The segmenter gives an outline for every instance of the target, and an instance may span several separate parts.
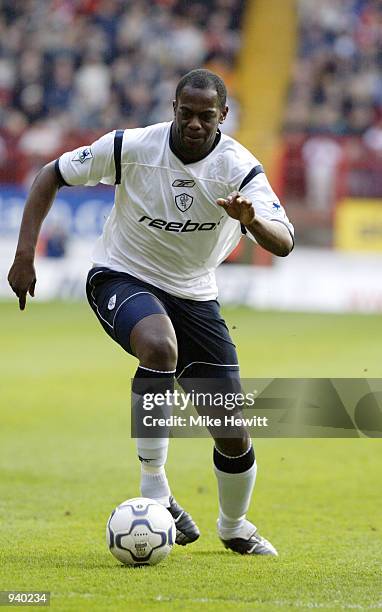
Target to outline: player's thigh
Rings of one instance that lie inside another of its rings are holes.
[[[105,331],[130,354],[137,356],[131,342],[133,337],[132,333],[136,328],[143,330],[140,335],[146,340],[146,344],[157,339],[169,335],[176,346],[175,333],[164,306],[159,298],[150,290],[150,286],[126,274],[113,271],[103,268],[93,268],[88,275],[86,290],[89,303],[91,307]]]

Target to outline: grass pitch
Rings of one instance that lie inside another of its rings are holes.
[[[129,437],[129,385],[136,363],[108,339],[85,304],[40,304],[31,302],[23,314],[18,311],[16,302],[0,304],[1,371],[0,410],[0,590],[50,590],[53,610],[277,610],[283,608],[357,609],[382,608],[382,476],[382,445],[380,440],[259,440],[255,444],[259,467],[256,491],[249,516],[279,550],[280,558],[245,558],[223,550],[214,532],[217,509],[216,485],[212,470],[210,440],[172,440],[167,471],[176,497],[193,515],[203,533],[198,542],[187,547],[175,547],[168,559],[155,568],[122,568],[106,549],[104,529],[110,510],[124,499],[138,495],[138,469],[133,442]],[[379,317],[265,313],[235,308],[224,313],[237,343],[243,377],[273,376],[381,377],[381,323]]]

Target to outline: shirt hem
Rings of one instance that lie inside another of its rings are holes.
[[[92,267],[104,267],[117,272],[127,273],[141,281],[148,283],[154,287],[163,291],[177,298],[186,299],[197,301],[209,301],[217,299],[218,295],[218,291],[217,290],[207,295],[202,297],[195,294],[185,294],[184,292],[178,291],[172,287],[170,287],[164,283],[161,283],[154,279],[126,267],[108,263],[103,263],[93,260]]]

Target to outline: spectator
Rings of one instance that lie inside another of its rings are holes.
[[[367,147],[372,151],[378,155],[382,157],[382,118],[380,118],[364,133],[364,141]]]
[[[306,186],[306,195],[307,205],[312,209],[318,212],[329,212],[333,207],[335,199],[335,180],[337,169],[342,157],[342,149],[333,139],[323,135],[318,135],[307,140],[303,148],[303,156],[305,164]]]
[[[71,55],[57,56],[53,61],[52,72],[52,77],[47,85],[46,84],[44,103],[45,108],[49,109],[49,113],[56,111],[62,111],[71,108],[72,102],[74,95],[74,61]]]

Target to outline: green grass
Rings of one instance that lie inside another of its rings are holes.
[[[15,302],[0,304],[1,369],[0,381],[0,590],[51,590],[54,610],[277,610],[283,608],[358,609],[382,607],[382,540],[381,499],[382,445],[380,440],[355,439],[341,440],[258,440],[255,446],[260,470],[250,516],[279,550],[279,559],[242,558],[222,549],[215,535],[216,487],[211,466],[211,441],[206,439],[172,441],[167,471],[176,495],[198,521],[203,536],[196,544],[185,548],[177,547],[158,568],[122,568],[105,547],[104,530],[107,517],[114,505],[138,493],[138,472],[133,441],[129,437],[129,385],[136,363],[108,339],[85,304],[29,304],[24,314],[18,311]],[[224,313],[239,350],[243,377],[271,377],[276,376],[381,377],[382,326],[379,317],[268,313],[232,308]]]

